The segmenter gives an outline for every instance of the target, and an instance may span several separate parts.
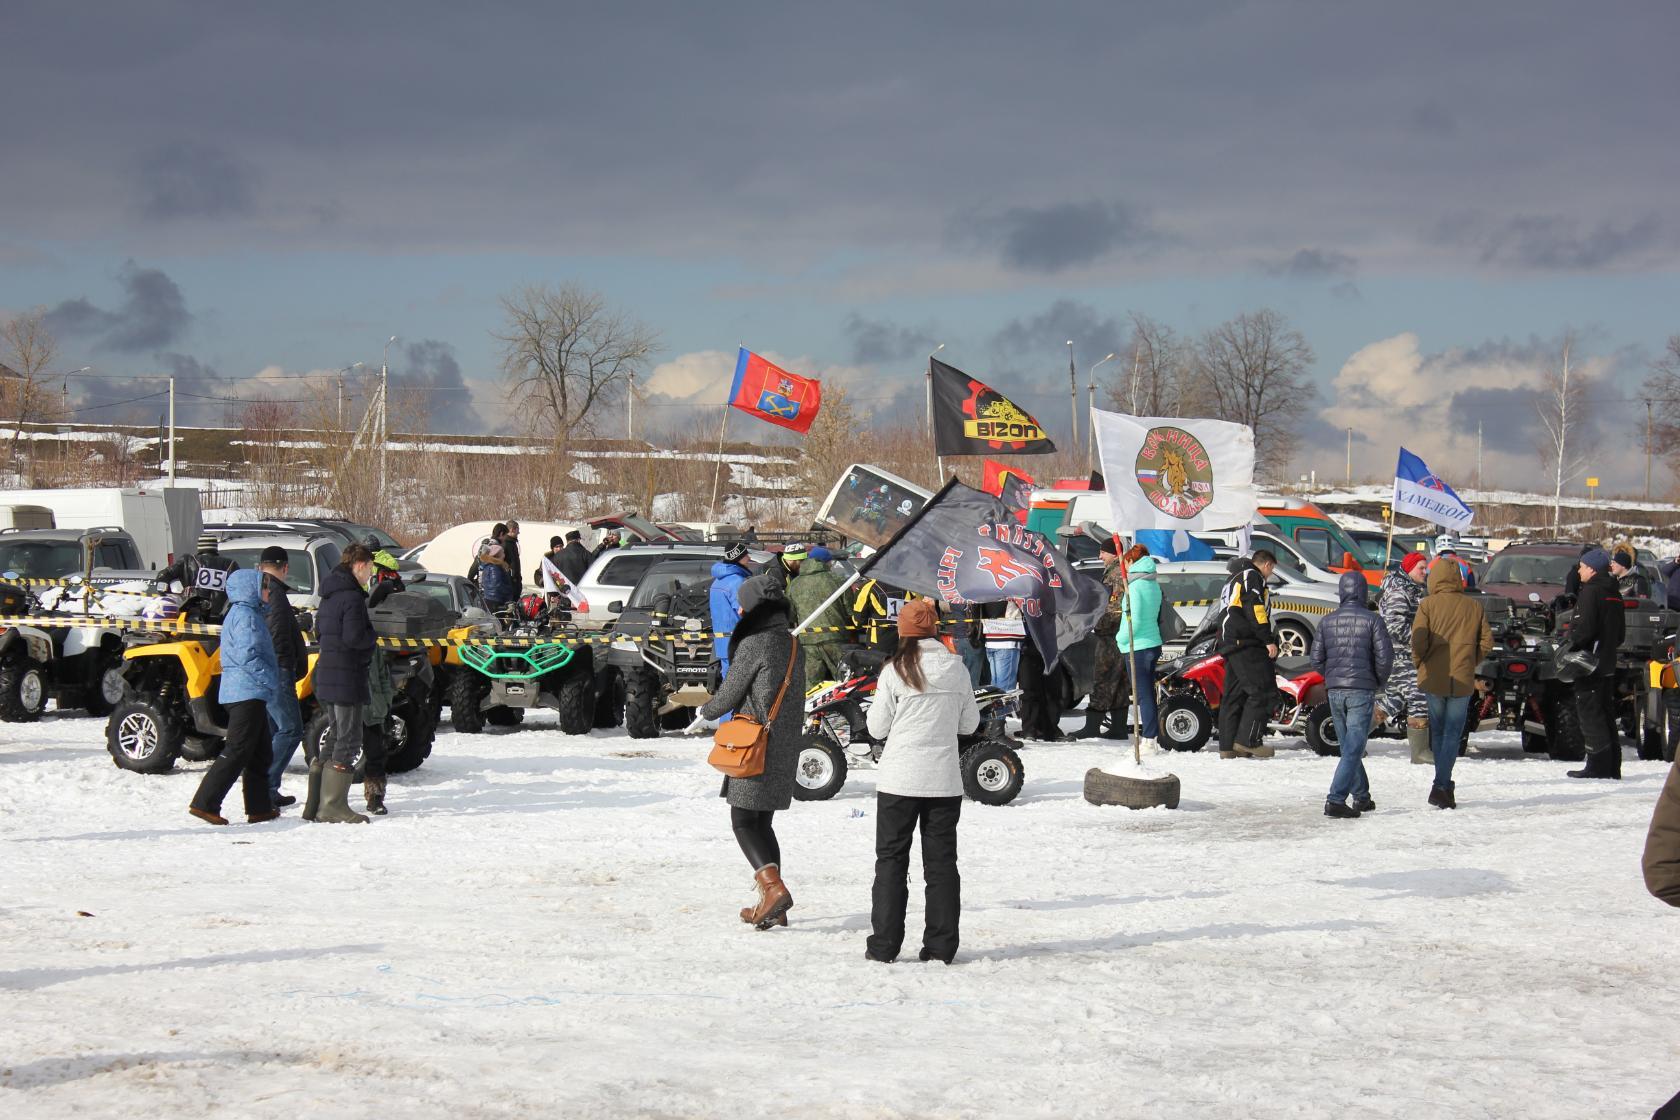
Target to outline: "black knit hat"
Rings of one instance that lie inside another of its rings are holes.
[[[748,550],[746,545],[740,541],[736,541],[727,546],[723,554],[724,561],[730,563],[738,563],[746,557]]]

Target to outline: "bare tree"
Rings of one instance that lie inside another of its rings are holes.
[[[246,465],[246,508],[255,518],[279,517],[296,505],[306,464],[298,443],[298,417],[294,406],[283,401],[255,400],[245,405],[239,414],[237,426],[242,430]]]
[[[1543,431],[1539,452],[1542,463],[1554,477],[1553,536],[1561,534],[1561,498],[1564,487],[1584,473],[1587,463],[1580,431],[1589,418],[1588,381],[1571,364],[1574,336],[1572,332],[1564,337],[1560,366],[1546,371],[1541,380],[1541,398],[1536,404]]]
[[[48,368],[57,358],[56,342],[46,325],[44,311],[36,309],[0,321],[0,364],[7,368],[0,370],[0,412],[14,423],[10,455],[10,468],[15,474],[19,468],[19,451],[25,425],[61,418],[67,410],[64,392],[46,384]],[[34,458],[32,445],[28,458],[24,486],[34,486]]]
[[[1106,388],[1106,400],[1110,406],[1133,415],[1154,416],[1182,416],[1187,402],[1187,392],[1192,389],[1186,343],[1172,328],[1140,313],[1134,312],[1130,316],[1133,328],[1130,344],[1117,360],[1118,370]]]
[[[503,344],[502,365],[516,412],[525,417],[532,431],[552,439],[557,451],[564,455],[573,436],[593,434],[597,417],[623,395],[629,380],[657,348],[657,337],[650,329],[629,316],[609,309],[600,294],[576,285],[550,286],[536,283],[500,299],[507,321],[495,338]]]
[[[1652,364],[1650,373],[1642,385],[1642,394],[1654,408],[1651,453],[1666,456],[1680,452],[1680,333],[1669,337],[1663,356]]]
[[[844,388],[837,385],[825,386],[819,415],[806,434],[801,455],[801,477],[806,493],[820,498],[832,487],[842,471],[859,460],[861,428],[855,410]]]
[[[1218,418],[1248,425],[1254,432],[1258,473],[1275,478],[1281,476],[1299,440],[1297,426],[1316,392],[1308,371],[1315,354],[1303,336],[1277,311],[1266,309],[1240,315],[1206,332],[1195,342],[1192,375],[1197,403]]]

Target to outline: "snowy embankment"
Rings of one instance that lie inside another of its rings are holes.
[[[0,748],[0,830],[7,872],[0,955],[0,1111],[9,1116],[467,1117],[786,1116],[813,1117],[1603,1117],[1644,1115],[1680,1086],[1674,1031],[1680,918],[1644,894],[1637,861],[1663,766],[1627,761],[1623,783],[1572,783],[1561,764],[1523,755],[1508,736],[1483,736],[1460,768],[1458,812],[1427,809],[1428,768],[1409,766],[1397,741],[1379,741],[1370,764],[1378,811],[1354,822],[1327,821],[1319,811],[1333,763],[1288,742],[1273,761],[1221,761],[1209,753],[1152,760],[1184,779],[1180,811],[1095,809],[1079,799],[1084,769],[1122,757],[1112,745],[1027,746],[1025,794],[1009,808],[966,806],[962,825],[963,943],[956,967],[916,963],[921,875],[914,873],[908,960],[887,967],[864,961],[874,829],[872,771],[857,772],[836,801],[797,806],[777,820],[795,904],[789,929],[755,933],[736,920],[749,881],[697,740],[560,736],[547,713],[498,735],[443,735],[425,768],[391,780],[391,816],[361,827],[279,822],[214,830],[184,812],[202,766],[148,778],[114,769],[102,748],[102,720],[67,718],[7,727]]]

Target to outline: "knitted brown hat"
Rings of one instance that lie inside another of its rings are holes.
[[[900,610],[897,622],[898,633],[903,637],[919,639],[934,637],[937,633],[938,612],[933,602],[927,598],[908,601]]]

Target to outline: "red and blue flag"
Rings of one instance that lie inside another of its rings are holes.
[[[741,347],[728,404],[767,422],[805,434],[819,414],[821,393],[819,381],[786,371]]]

